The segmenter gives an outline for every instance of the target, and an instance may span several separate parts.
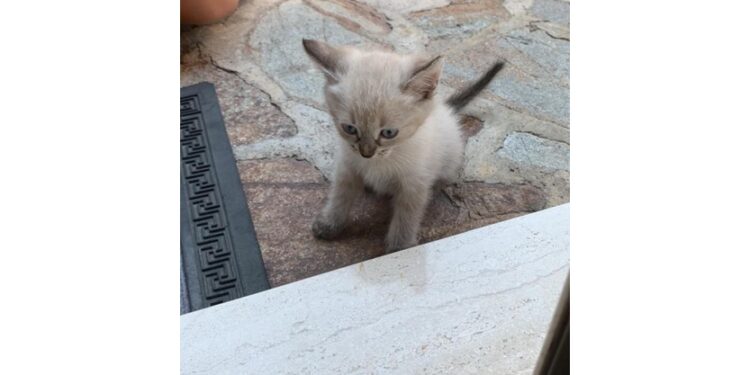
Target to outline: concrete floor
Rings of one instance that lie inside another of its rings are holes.
[[[569,2],[553,0],[473,1],[423,0],[404,2],[390,0],[334,1],[302,0],[276,1],[244,1],[236,13],[220,24],[182,31],[181,82],[183,86],[205,81],[215,83],[270,280],[274,287],[381,255],[389,212],[385,201],[368,196],[354,208],[351,227],[344,238],[331,242],[315,240],[309,228],[323,201],[332,171],[334,133],[322,99],[322,76],[314,69],[301,47],[301,38],[318,39],[340,44],[377,44],[400,52],[425,51],[446,56],[440,92],[445,95],[480,75],[495,60],[506,60],[506,67],[478,100],[465,109],[464,127],[468,142],[462,182],[436,191],[420,235],[423,243],[569,201]]]

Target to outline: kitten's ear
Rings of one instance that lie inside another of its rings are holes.
[[[331,83],[338,82],[343,71],[343,62],[344,54],[343,50],[339,48],[320,41],[305,39],[302,40],[303,46],[306,52],[326,76],[327,80]]]
[[[410,76],[402,86],[402,91],[416,96],[421,99],[430,99],[434,94],[438,84],[442,68],[442,55],[429,60],[419,60]]]

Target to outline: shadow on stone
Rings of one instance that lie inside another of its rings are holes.
[[[390,199],[366,192],[354,205],[347,228],[337,239],[331,241],[317,240],[312,234],[311,225],[323,204],[329,185],[317,169],[307,162],[291,159],[239,161],[238,165],[249,207],[253,213],[254,223],[271,285],[277,286],[376,257],[384,254],[384,241],[390,216]],[[528,184],[516,186],[468,182],[436,189],[424,219],[420,235],[420,243],[428,242],[544,208],[546,201],[541,190]]]

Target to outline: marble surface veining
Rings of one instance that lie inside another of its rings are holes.
[[[568,271],[569,259],[569,204],[548,209],[333,271],[214,307],[181,316],[181,373],[189,374],[531,374]]]

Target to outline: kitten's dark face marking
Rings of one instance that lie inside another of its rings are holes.
[[[407,101],[401,102],[395,99],[390,108],[372,112],[384,112],[396,114],[386,119],[383,115],[379,118],[368,116],[360,112],[352,112],[345,109],[341,111],[330,111],[335,120],[340,125],[336,127],[340,136],[349,143],[353,151],[358,152],[362,157],[369,158],[376,156],[384,156],[388,154],[389,149],[408,139],[419,127],[424,120],[424,111]]]
[[[366,137],[364,141],[360,139],[359,146],[359,151],[362,157],[367,158],[371,158],[375,153],[378,147],[372,138],[373,137]]]
[[[360,130],[357,126],[346,123],[342,123],[341,128],[347,137],[352,148],[355,152],[358,151],[362,157],[367,158],[374,156],[380,144],[379,139],[374,139],[367,133]]]

